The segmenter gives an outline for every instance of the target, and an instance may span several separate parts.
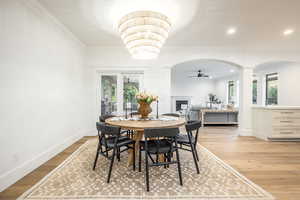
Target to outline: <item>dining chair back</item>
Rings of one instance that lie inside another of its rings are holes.
[[[121,128],[117,126],[114,126],[108,125],[102,122],[97,122],[96,124],[98,132],[100,132],[104,135],[102,136],[110,136],[119,137],[120,135]]]
[[[99,116],[99,121],[101,122],[105,122],[105,120],[109,118],[116,117],[116,115],[108,114],[103,115]]]
[[[178,117],[179,119],[180,115],[176,113],[165,113],[161,115],[167,116]]]
[[[201,126],[201,121],[191,121],[189,122],[188,122],[185,126],[187,133],[187,134],[191,136],[191,138],[195,138],[190,141],[195,145],[196,145],[198,140],[199,130]]]

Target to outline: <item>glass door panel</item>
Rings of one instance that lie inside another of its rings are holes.
[[[127,109],[130,112],[136,112],[138,108],[138,104],[135,97],[138,92],[139,92],[140,88],[140,76],[142,75],[134,74],[124,74],[123,77],[123,101],[124,103],[123,110]]]
[[[117,75],[102,75],[101,78],[101,115],[110,114],[117,114]]]

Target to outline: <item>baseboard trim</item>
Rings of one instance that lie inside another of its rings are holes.
[[[85,135],[86,136],[97,136],[97,130],[95,129],[90,129],[92,130],[87,131]]]
[[[10,186],[41,165],[59,153],[69,146],[74,143],[81,138],[86,135],[87,132],[83,133],[81,133],[74,136],[69,137],[59,144],[53,146],[32,159],[27,161],[11,170],[1,175],[0,176],[0,192],[1,192]]]
[[[253,136],[253,134],[252,129],[249,129],[239,128],[239,136]]]

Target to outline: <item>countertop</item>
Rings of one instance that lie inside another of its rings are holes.
[[[300,106],[281,106],[277,105],[279,106],[254,106],[251,108],[255,109],[259,109],[274,110],[297,110],[299,109],[300,111]]]
[[[234,113],[239,111],[236,109],[201,109],[201,112],[205,113],[206,112],[221,113],[225,113],[229,112]]]

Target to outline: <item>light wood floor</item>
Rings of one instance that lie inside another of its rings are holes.
[[[280,200],[300,200],[300,142],[268,142],[257,139],[253,137],[237,137],[237,128],[227,127],[210,127],[201,129],[201,136],[199,139],[200,143],[211,151],[242,174],[271,193]],[[10,200],[15,199],[35,184],[63,161],[73,152],[89,138],[85,137],[80,140],[32,172],[4,191],[0,193],[0,200]]]

